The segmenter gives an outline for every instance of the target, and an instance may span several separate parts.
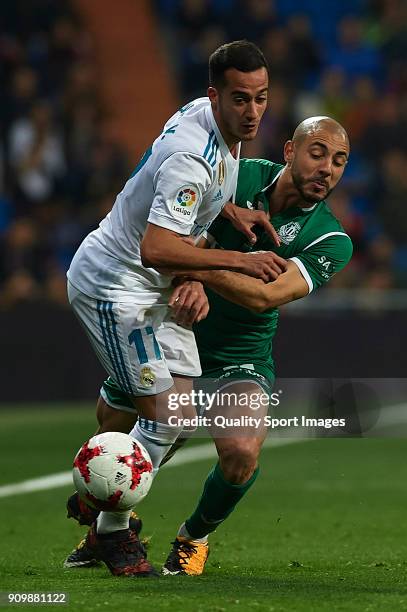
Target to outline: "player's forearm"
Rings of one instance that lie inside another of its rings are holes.
[[[264,283],[263,281],[240,274],[226,271],[201,272],[193,273],[194,277],[202,282],[208,287],[226,299],[255,312],[263,312],[271,308],[277,307],[303,297],[308,294],[308,285],[293,262],[288,262],[287,271],[281,274],[274,282]]]
[[[160,273],[167,275],[179,277],[179,281],[181,281],[181,277],[188,277],[188,270],[176,268],[178,269],[169,268],[165,266],[161,266],[156,268]],[[210,245],[207,239],[203,237],[201,237],[196,244],[191,238],[183,239],[188,244],[190,244],[198,248],[209,249]]]
[[[163,270],[170,275],[176,272],[190,272],[202,270],[229,270],[239,272],[262,280],[266,282],[275,279],[286,267],[286,261],[272,252],[244,253],[219,249],[207,249],[197,248],[189,243],[189,240],[172,231],[153,224],[148,224],[141,246],[141,259],[144,266]]]
[[[234,270],[240,270],[242,255],[238,252],[232,251],[214,250],[202,248],[197,248],[186,243],[178,237],[175,236],[164,241],[143,241],[141,247],[141,252],[142,262],[145,267],[153,267],[161,270],[168,274],[182,273],[186,271],[201,270],[219,270],[223,269]]]
[[[243,274],[221,270],[223,271],[199,272],[193,274],[196,279],[201,281],[205,285],[226,299],[234,303],[256,312],[262,312],[270,307],[265,295],[265,289],[267,285],[261,280],[249,277]]]

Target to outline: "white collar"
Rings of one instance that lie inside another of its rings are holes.
[[[284,166],[277,174],[274,178],[271,183],[264,188],[263,189],[260,193],[263,193],[267,191],[271,186],[275,184],[276,180],[277,181],[281,174],[284,168]]]
[[[299,207],[300,209],[301,210],[305,212],[310,212],[315,209],[318,205],[319,204],[318,202],[313,205],[309,207],[303,207],[305,208]]]

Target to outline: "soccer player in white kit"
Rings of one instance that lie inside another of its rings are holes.
[[[186,377],[201,375],[199,357],[192,331],[170,323],[167,319],[167,304],[172,288],[172,273],[203,269],[226,269],[236,271],[268,281],[275,280],[285,263],[272,253],[245,254],[239,252],[198,249],[184,238],[190,236],[197,240],[235,194],[239,163],[240,141],[254,139],[267,104],[268,70],[265,58],[256,46],[246,41],[237,41],[218,48],[210,57],[208,97],[195,100],[180,109],[166,124],[162,132],[147,151],[118,196],[112,209],[96,230],[86,237],[74,257],[68,272],[68,296],[74,311],[82,324],[99,359],[111,377],[133,400],[140,418],[130,434],[147,448],[155,470],[183,428],[168,424],[168,415],[183,417],[181,413],[168,412],[168,394],[191,387]],[[114,575],[137,576],[154,575],[155,571],[145,557],[145,552],[134,531],[129,529],[129,513],[101,512],[87,537],[89,547],[93,546]]]

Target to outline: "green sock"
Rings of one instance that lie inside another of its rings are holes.
[[[205,536],[216,529],[220,523],[224,521],[234,509],[236,505],[249,489],[255,481],[259,471],[257,467],[253,474],[247,482],[243,484],[233,484],[225,480],[225,479],[218,462],[209,474],[204,486],[203,492],[197,507],[193,513],[185,522],[186,529],[193,538],[201,538]]]

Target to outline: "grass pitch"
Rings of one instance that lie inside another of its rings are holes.
[[[261,473],[255,485],[236,511],[211,538],[211,553],[203,577],[173,577],[139,580],[113,578],[105,567],[70,570],[62,568],[63,560],[85,531],[74,522],[66,520],[64,505],[71,486],[0,499],[0,590],[15,592],[68,592],[68,608],[74,611],[184,611],[294,611],[407,610],[407,541],[406,534],[407,478],[406,441],[394,439],[325,439],[264,450],[261,460]],[[0,433],[1,485],[69,469],[76,449],[95,430],[94,409],[90,406],[0,408]],[[212,461],[203,461],[161,471],[148,498],[138,507],[144,522],[143,536],[150,536],[149,557],[158,568],[165,559],[179,524],[193,509]]]

